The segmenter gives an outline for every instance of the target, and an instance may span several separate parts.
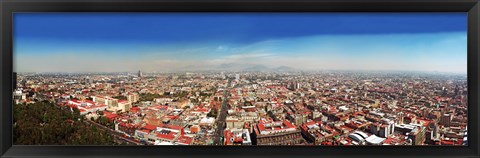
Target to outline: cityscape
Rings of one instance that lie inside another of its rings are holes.
[[[37,101],[47,101],[59,107],[76,108],[85,120],[105,129],[117,139],[128,144],[149,145],[465,145],[467,125],[467,81],[464,75],[433,73],[403,72],[365,72],[343,71],[305,72],[215,72],[158,74],[138,72],[138,73],[88,74],[19,74],[14,98],[17,104],[22,103],[31,104]],[[98,118],[105,118],[113,125],[101,124]]]
[[[14,145],[244,145],[292,145],[317,146],[378,145],[422,146],[443,145],[468,145],[468,92],[466,58],[466,15],[453,13],[445,14],[299,14],[300,18],[294,18],[289,14],[134,14],[73,14],[67,15],[47,14],[34,16],[28,13],[16,14],[14,47],[13,136]],[[129,34],[122,30],[133,30]]]

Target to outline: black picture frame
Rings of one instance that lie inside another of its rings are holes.
[[[69,0],[4,0],[0,2],[1,18],[1,53],[0,62],[1,68],[0,87],[1,91],[0,99],[1,105],[0,124],[0,157],[151,157],[155,156],[160,157],[267,157],[413,157],[457,157],[466,158],[479,157],[479,118],[480,112],[478,106],[480,102],[479,67],[479,49],[480,45],[479,34],[480,30],[479,23],[480,5],[478,0],[439,0],[435,1],[427,0],[155,0]],[[12,146],[12,99],[13,81],[12,62],[13,58],[12,43],[12,16],[13,12],[468,12],[468,79],[469,131],[468,146],[427,146],[423,147],[415,146],[331,146],[281,146],[277,147],[269,146],[244,146],[240,147],[224,146]]]

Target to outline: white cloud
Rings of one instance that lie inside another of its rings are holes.
[[[394,70],[402,69],[406,70],[447,71],[453,71],[466,70],[466,34],[455,35],[450,36],[443,35],[441,40],[434,42],[427,42],[417,46],[406,46],[394,43],[387,43],[388,45],[378,45],[379,39],[389,39],[396,36],[382,36],[378,35],[373,38],[364,37],[359,41],[357,36],[328,37],[308,37],[293,39],[270,40],[234,47],[230,45],[213,45],[202,47],[183,48],[168,50],[156,51],[135,54],[134,52],[128,56],[113,56],[100,52],[84,54],[78,52],[68,53],[59,53],[48,56],[38,55],[18,55],[15,61],[15,71],[22,71],[42,72],[47,71],[69,71],[73,72],[84,71],[135,71],[139,70],[146,71],[174,71],[188,68],[211,69],[223,64],[260,64],[269,67],[287,66],[299,69],[311,70],[326,69],[355,69]],[[405,58],[404,52],[415,53],[415,59]],[[405,37],[415,37],[413,34]],[[363,45],[358,45],[360,41]],[[356,53],[351,53],[352,49]]]
[[[231,55],[224,57],[224,59],[228,59],[237,60],[241,59],[256,58],[272,56],[274,54],[270,53],[262,53],[258,54],[254,53],[250,53],[248,54],[237,54]]]
[[[228,47],[226,46],[218,46],[216,50],[217,51],[224,51],[228,50]]]
[[[185,52],[191,53],[200,52],[206,51],[210,48],[208,47],[200,47],[198,48],[191,48],[183,50]]]

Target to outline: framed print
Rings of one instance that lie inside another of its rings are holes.
[[[381,1],[249,1],[228,1],[20,1],[2,1],[2,81],[1,157],[65,157],[74,156],[127,157],[165,156],[169,157],[254,156],[357,157],[478,157],[478,66],[478,1]]]

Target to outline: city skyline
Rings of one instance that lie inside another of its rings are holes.
[[[254,70],[276,70],[280,69],[297,70],[376,70],[431,71],[465,73],[467,69],[466,14],[461,13],[437,14],[432,13],[392,14],[258,14],[170,14],[40,14],[18,13],[14,15],[14,70],[20,72],[113,72],[138,71],[153,72],[227,70],[233,71]]]

